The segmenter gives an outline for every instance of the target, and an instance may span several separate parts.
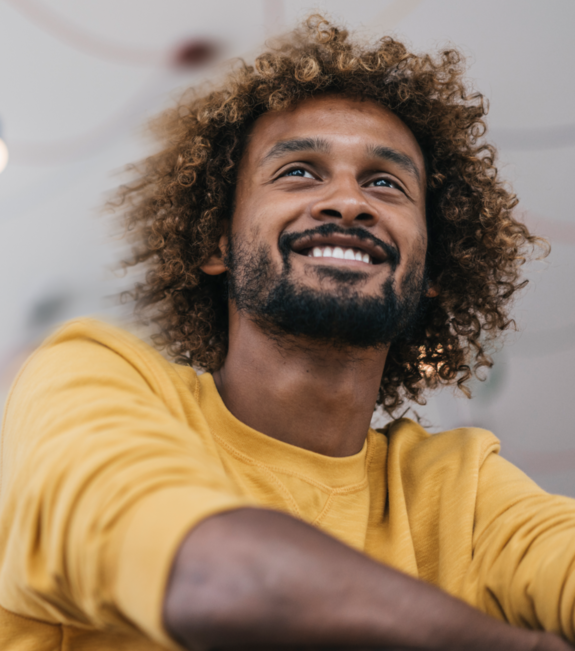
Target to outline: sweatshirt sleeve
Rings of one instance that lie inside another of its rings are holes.
[[[487,457],[480,470],[477,496],[472,561],[470,576],[475,594],[469,599],[484,611],[518,626],[555,632],[574,642],[575,636],[575,499],[547,494],[515,466],[493,453]]]
[[[231,484],[208,440],[206,423],[196,404],[195,422],[190,423],[177,392],[176,373],[160,355],[138,340],[112,327],[80,322],[66,327],[42,346],[27,363],[16,382],[6,408],[0,464],[0,605],[14,613],[44,621],[102,629],[137,628],[154,640],[169,647],[178,648],[163,629],[161,612],[164,592],[173,556],[188,530],[211,514],[253,504]]]

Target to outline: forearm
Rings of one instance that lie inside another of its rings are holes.
[[[488,617],[438,589],[371,560],[312,527],[283,514],[257,509],[242,509],[209,518],[190,533],[182,545],[173,566],[164,604],[165,627],[174,638],[190,648],[239,648],[250,645],[308,647],[390,648],[510,651],[570,648],[557,639],[558,646],[536,646],[541,642],[537,634],[513,628]]]

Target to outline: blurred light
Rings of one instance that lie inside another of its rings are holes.
[[[0,174],[4,170],[8,162],[9,156],[8,149],[4,141],[0,137]]]

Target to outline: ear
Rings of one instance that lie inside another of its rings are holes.
[[[438,296],[439,294],[439,288],[434,284],[430,284],[432,285],[429,285],[425,293],[425,296],[429,298],[434,298]]]
[[[223,234],[219,240],[217,251],[208,258],[200,267],[203,272],[210,275],[218,275],[227,271],[224,261],[226,256],[228,244],[228,238],[227,234]]]

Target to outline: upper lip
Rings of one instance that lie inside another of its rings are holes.
[[[317,234],[302,238],[293,243],[292,248],[294,252],[299,253],[317,246],[338,246],[344,248],[354,248],[366,253],[371,257],[372,261],[376,264],[385,262],[388,258],[386,252],[379,246],[367,239],[364,239],[357,236],[334,233],[335,234],[325,235]]]

